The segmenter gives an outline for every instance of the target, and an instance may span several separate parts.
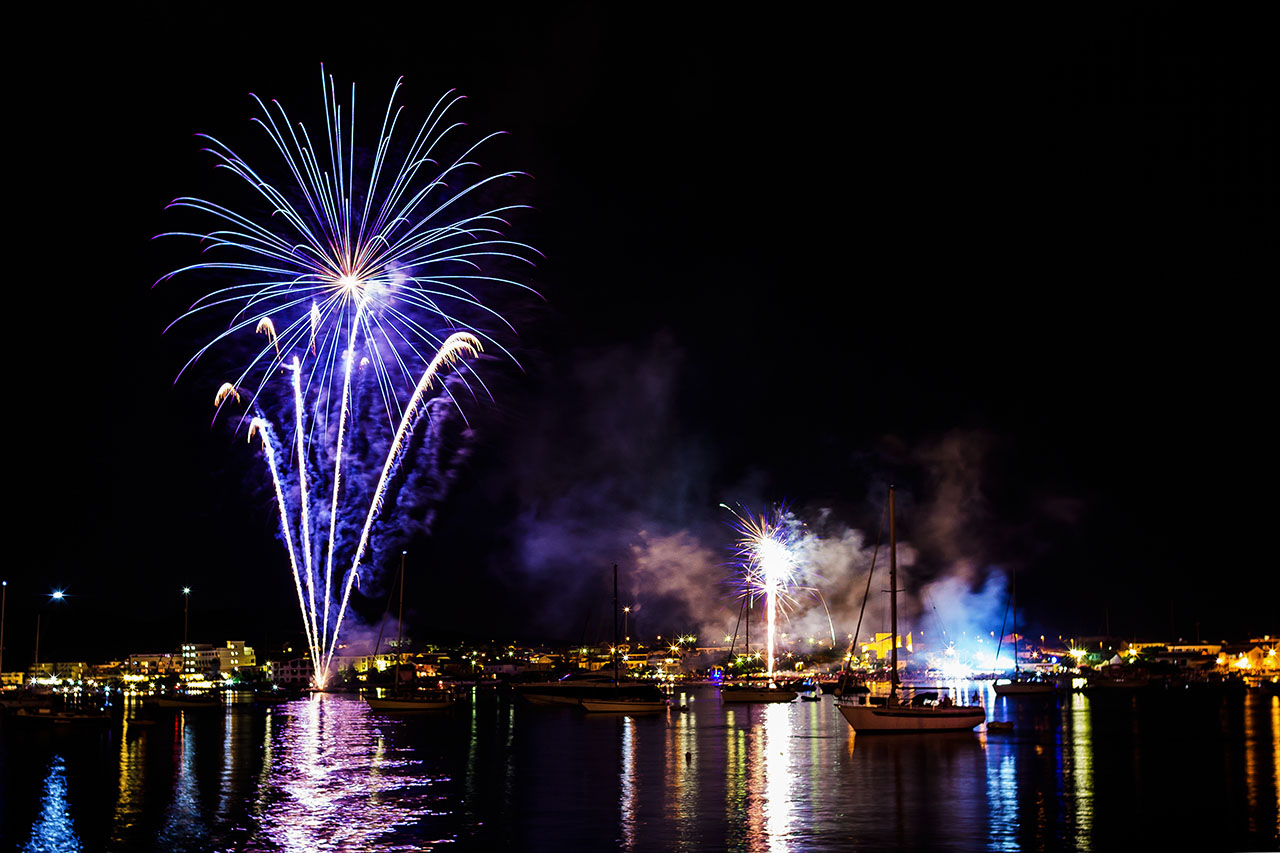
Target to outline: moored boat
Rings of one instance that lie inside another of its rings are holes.
[[[727,703],[748,703],[791,702],[797,697],[797,691],[780,685],[771,683],[766,685],[735,684],[725,685],[720,688],[721,701]]]
[[[1010,679],[997,679],[992,686],[995,693],[1000,696],[1051,695],[1056,692],[1056,686],[1053,682],[1031,677],[1017,675]]]
[[[401,675],[399,663],[396,665],[391,695],[380,696],[364,695],[364,700],[373,710],[397,712],[420,712],[451,709],[456,701],[456,694],[448,690],[411,688],[406,692],[401,692]],[[402,557],[400,566],[399,613],[397,629],[397,649],[401,648],[402,638],[405,561],[406,552],[402,552]],[[379,648],[375,647],[375,657]]]
[[[665,695],[656,683],[632,680],[615,681],[610,677],[595,673],[579,674],[573,673],[552,681],[536,682],[514,685],[514,692],[533,705],[578,705],[580,699],[595,699],[619,696],[627,698],[655,700],[664,699]]]
[[[17,710],[13,715],[14,719],[28,720],[59,725],[99,724],[109,722],[112,716],[107,712],[100,710],[73,710],[69,709],[57,710],[46,707],[25,707]]]
[[[161,709],[178,709],[189,710],[218,708],[222,707],[222,700],[215,694],[196,694],[175,693],[156,697],[155,706]]]
[[[577,703],[587,712],[623,713],[637,713],[665,711],[669,706],[669,702],[666,698],[656,699],[599,696],[590,698],[580,698]]]
[[[932,732],[946,732],[971,730],[986,721],[986,710],[980,706],[961,706],[953,704],[949,697],[937,698],[935,694],[921,694],[904,703],[899,696],[897,607],[896,544],[894,489],[889,487],[888,508],[890,539],[890,591],[891,641],[890,692],[887,698],[873,700],[869,693],[862,693],[853,698],[842,696],[836,707],[857,733]]]
[[[455,695],[449,691],[441,690],[419,690],[411,693],[381,697],[366,696],[365,701],[373,710],[388,711],[420,711],[445,710],[453,707],[457,701]]]
[[[1040,696],[1051,695],[1056,692],[1056,686],[1053,682],[1032,676],[1026,676],[1021,672],[1019,658],[1019,643],[1020,637],[1017,631],[1016,583],[1016,571],[1011,574],[1011,593],[1010,606],[1013,612],[1014,674],[1012,678],[1001,678],[993,682],[993,691],[1000,696]]]

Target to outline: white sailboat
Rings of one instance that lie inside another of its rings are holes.
[[[897,648],[898,632],[896,598],[896,541],[894,503],[894,490],[890,486],[889,495],[891,627],[892,633],[891,644],[890,693],[886,700],[877,703],[868,693],[842,697],[835,705],[857,733],[884,732],[914,733],[960,731],[970,730],[986,721],[986,712],[981,706],[960,706],[952,704],[946,697],[941,702],[921,695],[905,703],[898,695],[900,689]]]
[[[612,688],[577,697],[577,703],[584,711],[608,713],[631,713],[660,712],[669,709],[669,700],[654,684],[652,692],[638,691],[633,688],[627,693],[619,677],[618,609],[617,583],[618,569],[616,562],[613,566],[613,611],[614,615],[613,670]]]
[[[380,697],[366,695],[365,700],[373,710],[404,712],[442,710],[452,708],[457,700],[455,694],[447,690],[423,690],[415,688],[410,692],[402,694],[400,690],[400,666],[399,659],[402,635],[404,578],[404,551],[402,557],[400,572],[399,609],[397,632],[397,663],[394,673],[392,695]]]
[[[1016,585],[1016,571],[1011,575],[1011,605],[1013,612],[1014,658],[1015,668],[1013,677],[998,679],[993,683],[993,690],[999,696],[1050,695],[1056,691],[1055,683],[1036,677],[1027,677],[1022,674],[1019,663],[1019,636],[1017,632]]]
[[[731,683],[720,686],[719,692],[722,703],[771,703],[778,702],[787,703],[793,701],[799,693],[795,690],[772,681],[773,673],[768,673],[769,682],[761,682]],[[745,644],[748,656],[750,653],[749,637],[750,615],[750,603],[747,597],[743,605],[747,616],[745,626]]]

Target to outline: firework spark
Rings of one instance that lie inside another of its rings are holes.
[[[221,385],[215,395],[214,402],[214,407],[220,407],[229,396],[234,398],[238,404],[242,401],[235,386],[228,382]]]
[[[805,535],[803,526],[782,504],[770,514],[755,516],[744,508],[737,509],[721,504],[733,514],[730,525],[740,537],[734,545],[735,563],[738,567],[737,586],[740,595],[753,600],[763,597],[765,604],[767,632],[767,671],[771,678],[774,672],[776,628],[780,611],[785,608],[790,590],[796,587],[797,576],[801,568],[801,553]]]
[[[502,235],[509,214],[525,205],[505,205],[470,213],[470,203],[498,183],[524,174],[508,171],[477,175],[476,151],[499,134],[454,146],[465,125],[450,116],[463,99],[451,91],[439,99],[406,145],[395,132],[404,109],[395,103],[402,81],[394,85],[367,165],[357,159],[354,86],[348,109],[321,68],[325,131],[314,137],[303,123],[293,124],[279,102],[252,97],[263,113],[252,121],[265,135],[291,181],[278,187],[222,142],[201,133],[218,165],[248,186],[265,214],[260,219],[212,201],[182,196],[168,206],[215,220],[213,228],[159,234],[199,239],[206,259],[169,272],[158,283],[195,270],[228,273],[234,280],[200,296],[174,324],[199,314],[224,312],[230,316],[226,328],[199,347],[178,376],[211,350],[249,331],[266,336],[266,346],[256,345],[236,380],[220,387],[214,402],[219,408],[230,395],[244,404],[249,438],[258,435],[275,492],[281,525],[318,687],[327,682],[343,619],[389,488],[431,388],[453,397],[440,380],[447,367],[464,387],[485,387],[463,358],[477,358],[488,347],[510,356],[487,325],[511,329],[501,315],[483,303],[476,289],[495,285],[530,289],[502,270],[512,263],[532,263],[536,250]],[[357,454],[377,441],[353,442],[352,432],[395,429],[373,491],[351,487],[350,478],[366,467]],[[364,519],[345,577],[334,578],[334,564],[343,548],[339,518],[355,511]],[[293,426],[293,442],[279,442],[267,411],[287,412],[275,420]],[[278,454],[292,443],[292,465],[287,467]],[[288,374],[289,393],[278,392],[276,378]],[[383,411],[383,427],[361,412]],[[335,614],[334,582],[344,588]],[[456,157],[442,156],[450,146],[463,149]],[[351,505],[368,498],[367,510]]]

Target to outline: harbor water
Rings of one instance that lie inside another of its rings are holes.
[[[397,716],[375,712],[354,696],[315,695],[265,709],[248,706],[165,712],[130,704],[108,724],[61,726],[9,716],[0,721],[0,849],[30,851],[443,851],[1110,850],[1114,849],[1275,850],[1280,839],[1280,699],[1257,691],[1125,691],[999,699],[983,684],[960,686],[987,705],[989,719],[1013,722],[1012,731],[947,734],[855,735],[828,697],[785,704],[722,704],[714,687],[676,689],[671,710],[653,715],[587,714],[573,707],[536,707],[497,691],[478,689],[451,711]]]

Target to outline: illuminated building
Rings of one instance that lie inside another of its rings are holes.
[[[218,671],[228,673],[242,667],[252,667],[256,665],[256,660],[253,648],[246,645],[244,640],[226,641],[226,647],[215,649],[218,660]]]
[[[130,655],[125,664],[126,672],[133,675],[145,675],[149,676],[169,674],[181,674],[183,666],[183,656],[170,653],[140,653]]]
[[[864,654],[874,653],[878,660],[882,660],[891,656],[892,646],[892,634],[887,632],[877,632],[873,641],[859,644]],[[914,652],[912,634],[908,633],[904,636],[899,634],[896,644],[898,648]]]
[[[181,646],[182,664],[182,672],[184,676],[207,675],[215,674],[218,670],[219,659],[216,649],[210,644],[185,643]]]

